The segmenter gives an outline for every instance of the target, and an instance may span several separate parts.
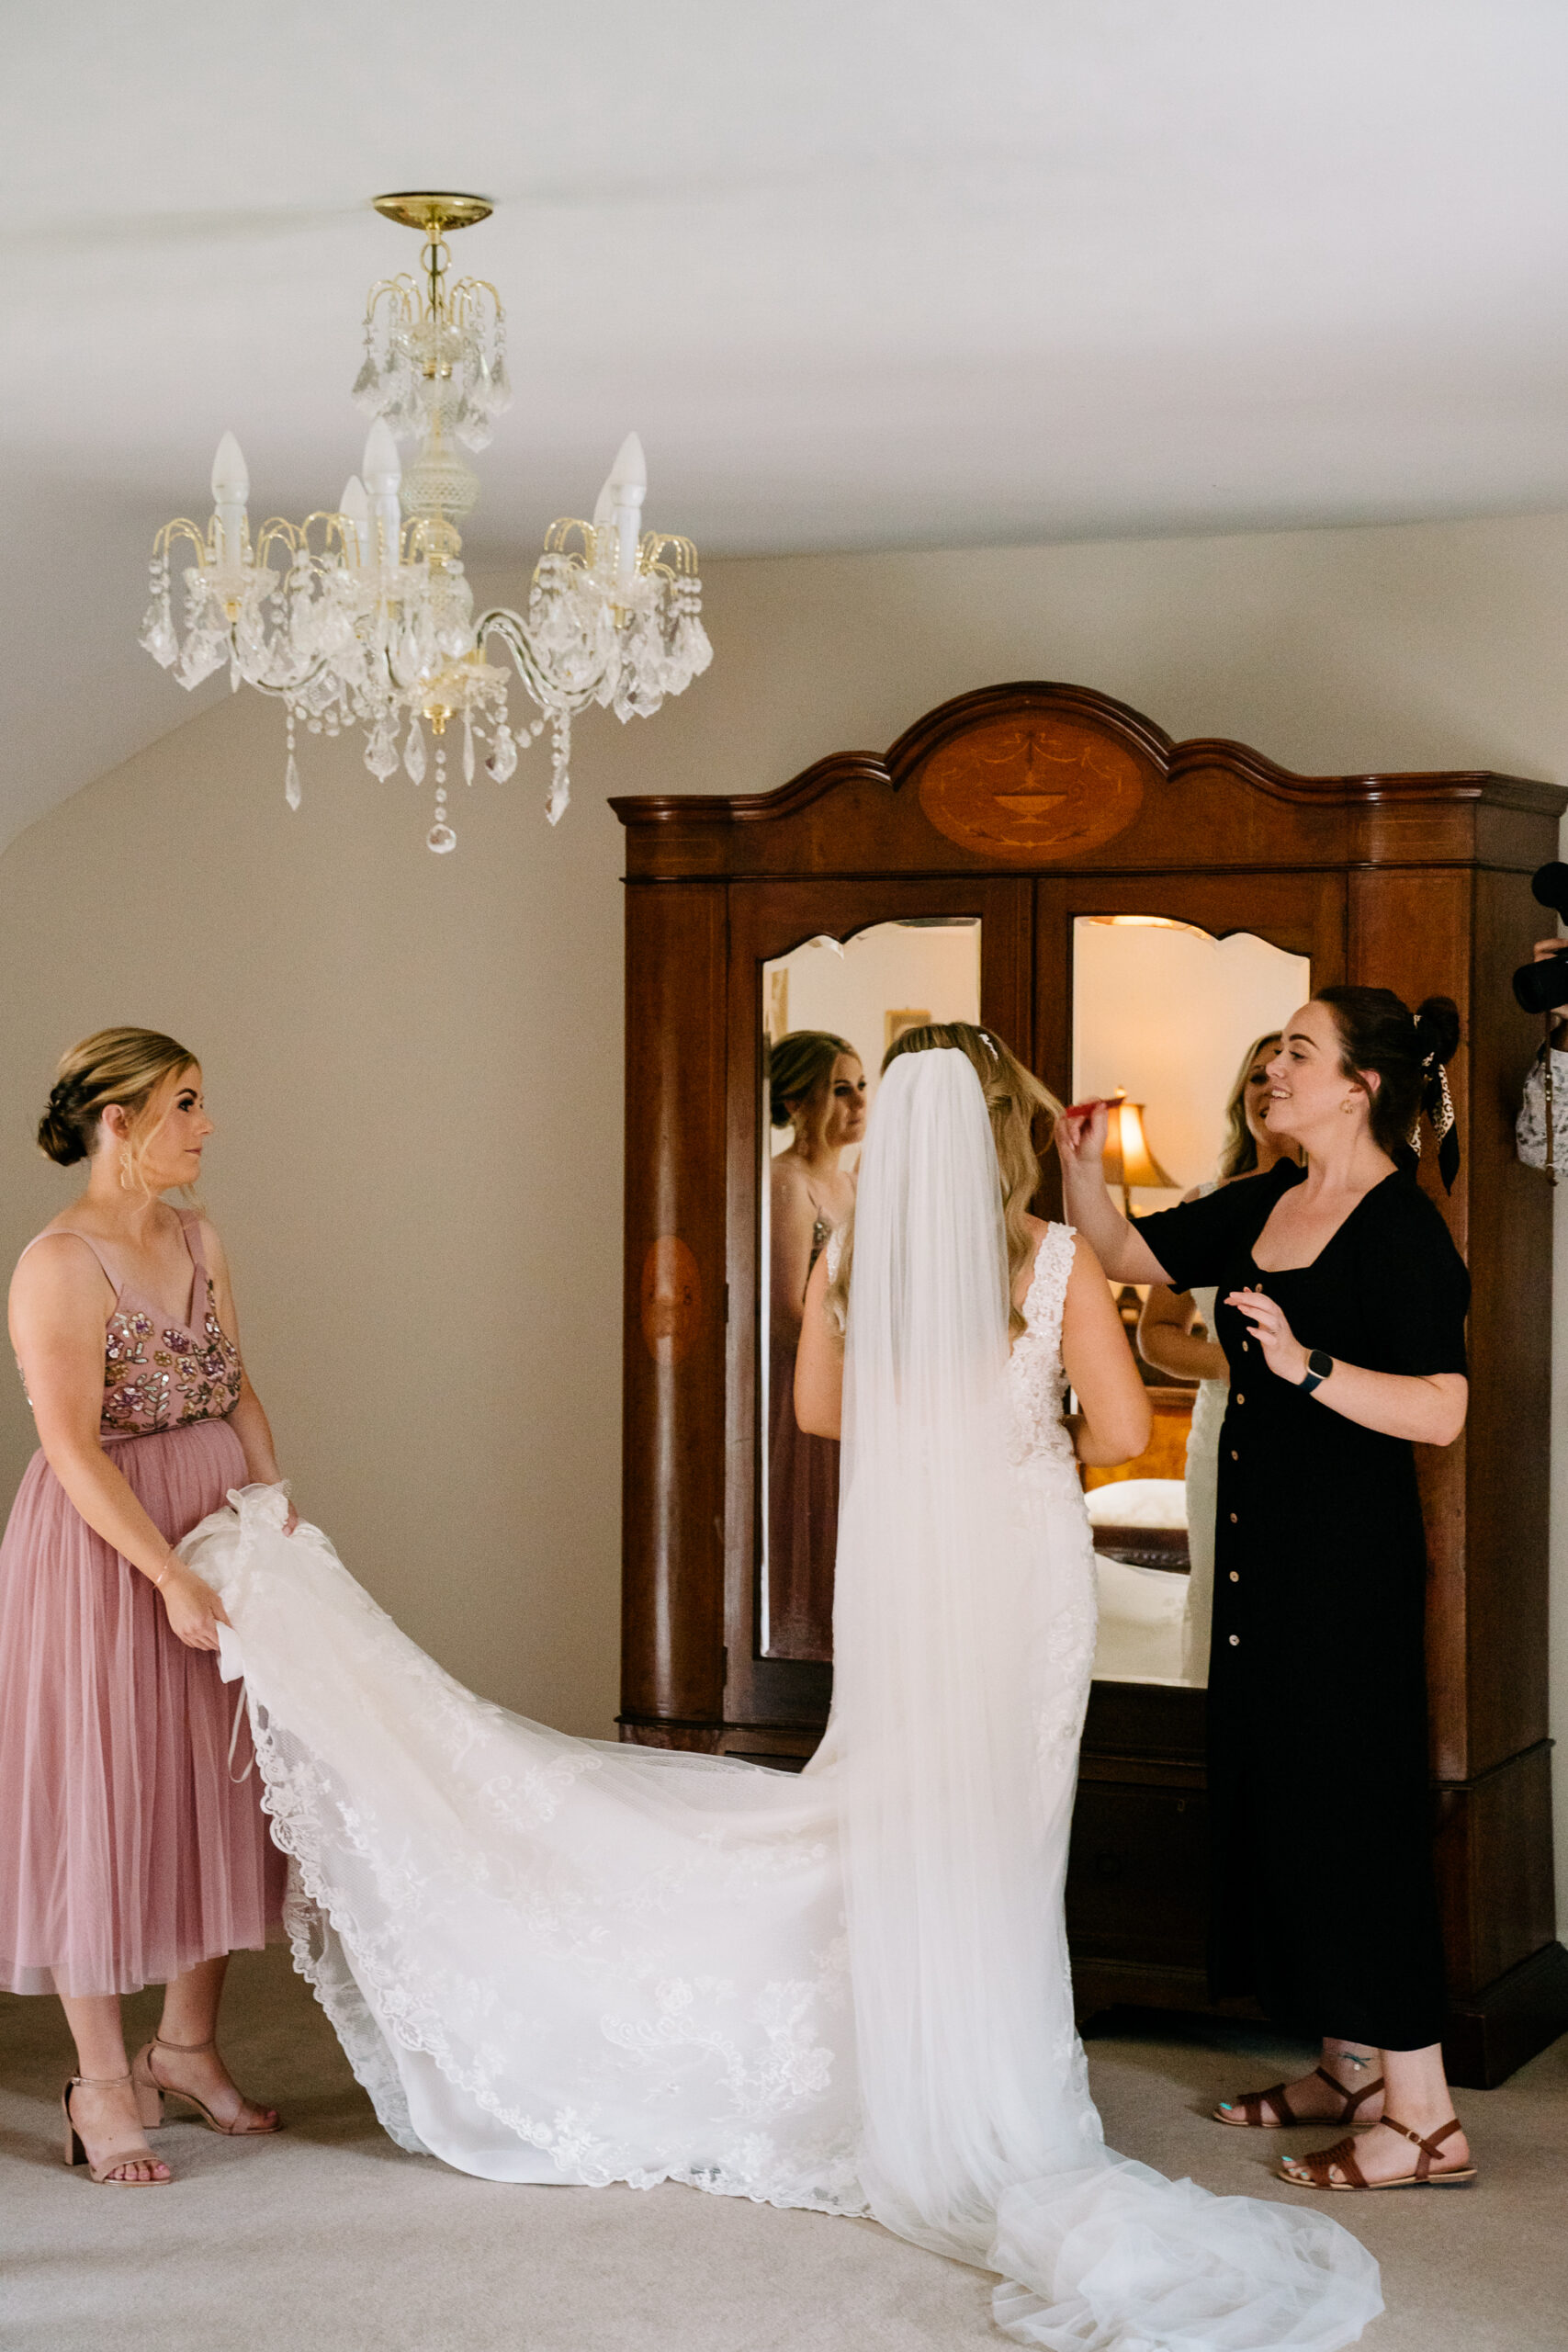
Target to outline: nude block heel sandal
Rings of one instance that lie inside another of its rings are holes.
[[[115,2177],[120,2166],[133,2162],[158,2161],[144,2144],[127,2145],[109,2150],[96,2165],[92,2164],[71,2113],[71,2095],[77,2086],[112,2086],[132,2080],[130,2074],[109,2078],[69,2077],[61,2098],[64,2126],[63,2160],[69,2169],[85,2165],[93,2184],[130,2187],[168,2185],[172,2177],[168,2172],[143,2179],[125,2180]]]
[[[243,2098],[234,2119],[225,2123],[194,2094],[160,2084],[153,2070],[152,2053],[159,2049],[181,2054],[200,2054],[216,2048],[216,2037],[197,2045],[178,2045],[155,2037],[138,2052],[131,2070],[144,2128],[163,2122],[167,2101],[175,2100],[195,2112],[211,2131],[224,2136],[265,2136],[281,2129],[280,2120],[247,2125],[239,2120],[246,2103]]]

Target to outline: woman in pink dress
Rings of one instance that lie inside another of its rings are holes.
[[[0,1986],[20,1994],[59,1994],[76,2045],[79,2070],[64,2092],[66,2161],[113,2185],[162,2185],[172,2177],[144,2137],[172,2095],[228,2135],[271,2132],[278,2118],[242,2098],[215,2048],[216,2017],[229,1951],[260,1947],[281,1905],[282,1860],[266,1834],[243,1720],[231,1740],[235,1704],[218,1674],[221,1606],[172,1548],[237,1486],[278,1479],[267,1419],[243,1370],[229,1276],[218,1238],[197,1210],[175,1208],[162,1194],[195,1182],[211,1126],[195,1059],[170,1037],[118,1027],[90,1036],[65,1057],[38,1133],[41,1149],[61,1165],[89,1162],[88,1186],[23,1252],[10,1286],[9,1329],[41,1442],[19,1487],[0,1553]],[[118,1997],[151,1982],[166,1986],[158,2036],[128,2066]]]

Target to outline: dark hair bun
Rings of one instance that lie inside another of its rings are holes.
[[[1423,1059],[1427,1052],[1434,1052],[1438,1063],[1447,1064],[1452,1057],[1461,1041],[1461,1026],[1458,1007],[1454,1001],[1445,996],[1432,996],[1423,1001],[1416,1014],[1416,1045]]]
[[[79,1088],[65,1080],[54,1086],[36,1133],[39,1145],[45,1155],[61,1166],[71,1166],[88,1157],[88,1143],[82,1114],[85,1107]]]
[[[1381,1082],[1371,1096],[1369,1125],[1373,1139],[1397,1165],[1410,1162],[1416,1120],[1431,1087],[1460,1042],[1461,1025],[1457,1005],[1448,996],[1428,997],[1415,1015],[1398,996],[1386,989],[1337,983],[1316,992],[1316,999],[1333,1011],[1342,1046],[1341,1069],[1347,1079],[1357,1080],[1375,1071]]]
[[[44,1154],[59,1165],[71,1166],[87,1156],[85,1145],[75,1124],[51,1107],[41,1117],[38,1130],[38,1142]]]

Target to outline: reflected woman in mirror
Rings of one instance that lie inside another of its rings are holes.
[[[1152,1284],[1137,1328],[1139,1351],[1148,1363],[1179,1382],[1198,1381],[1186,1453],[1185,1476],[1190,1576],[1183,1635],[1182,1679],[1197,1687],[1206,1686],[1209,1671],[1220,1430],[1228,1396],[1228,1363],[1214,1337],[1215,1291],[1208,1286],[1183,1295]],[[1183,1195],[1188,1203],[1241,1178],[1267,1172],[1281,1158],[1298,1159],[1296,1148],[1269,1132],[1266,1117],[1269,1060],[1281,1042],[1277,1030],[1257,1038],[1243,1059],[1225,1106],[1226,1134],[1217,1176]]]
[[[1429,1117],[1448,1180],[1457,1166],[1443,1066],[1459,1043],[1459,1014],[1450,999],[1429,999],[1414,1014],[1388,989],[1331,986],[1292,1015],[1269,1069],[1268,1130],[1306,1157],[1128,1227],[1103,1183],[1104,1109],[1065,1116],[1058,1131],[1068,1210],[1117,1280],[1217,1286],[1216,1333],[1232,1372],[1220,1451],[1208,1773],[1213,1856],[1210,1989],[1216,1997],[1253,1994],[1280,2022],[1324,2037],[1316,2072],[1218,2108],[1220,2122],[1261,2130],[1323,2120],[1362,2133],[1280,2167],[1289,2182],[1328,2191],[1462,2181],[1474,2176],[1441,2061],[1446,1987],[1432,1855],[1424,1626],[1427,1558],[1413,1447],[1451,1445],[1465,1420],[1467,1271],[1436,1204],[1414,1180],[1418,1115]]]
[[[856,1178],[841,1165],[845,1153],[862,1142],[865,1128],[868,1086],[861,1059],[848,1041],[829,1032],[792,1031],[772,1046],[769,1067],[770,1111],[774,1129],[793,1128],[792,1141],[771,1166],[770,1367],[768,1479],[768,1621],[770,1654],[799,1659],[830,1658],[832,1580],[839,1504],[839,1445],[801,1431],[794,1411],[795,1368],[807,1283],[828,1238],[851,1215]]]

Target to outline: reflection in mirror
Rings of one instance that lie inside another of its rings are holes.
[[[874,925],[842,943],[820,936],[762,967],[763,1071],[760,1329],[760,1627],[763,1656],[799,1660],[830,1660],[834,1554],[838,1514],[839,1445],[800,1431],[793,1409],[794,1371],[806,1286],[817,1258],[852,1206],[860,1142],[886,1050],[904,1030],[933,1021],[979,1022],[980,922],[972,918],[925,918]]]
[[[1073,1099],[1125,1096],[1124,1135],[1134,1138],[1122,1174],[1134,1215],[1260,1171],[1279,1155],[1261,1117],[1267,1090],[1262,1069],[1283,1021],[1311,995],[1310,961],[1244,932],[1218,939],[1190,924],[1142,916],[1078,918],[1073,942]],[[1100,1582],[1100,1623],[1094,1673],[1100,1680],[1207,1685],[1219,1430],[1227,1397],[1226,1363],[1213,1341],[1213,1294],[1136,1293],[1128,1285],[1118,1297],[1156,1408],[1150,1448],[1134,1464],[1086,1473]]]

